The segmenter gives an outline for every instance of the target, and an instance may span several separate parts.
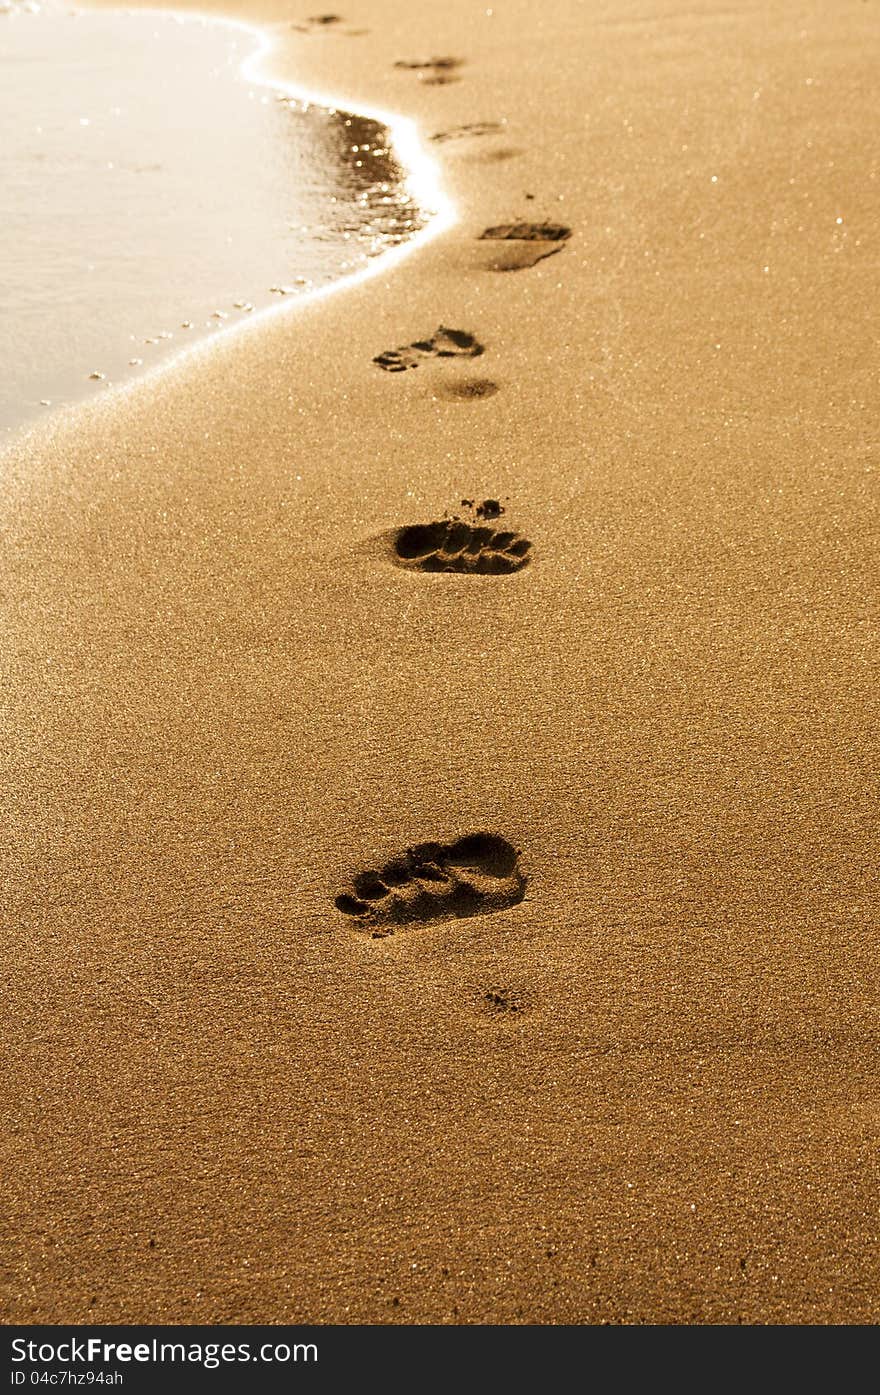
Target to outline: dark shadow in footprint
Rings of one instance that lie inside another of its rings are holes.
[[[497,271],[512,271],[530,267],[561,250],[571,234],[571,229],[565,225],[550,222],[536,223],[521,221],[486,228],[478,240],[505,244],[500,249],[494,250],[488,264],[489,269]]]
[[[473,401],[483,399],[496,394],[499,389],[498,384],[489,379],[473,378],[440,384],[434,390],[435,397],[451,401]]]
[[[490,498],[479,502],[462,500],[462,506],[472,509],[477,517],[485,520],[498,518],[506,511],[499,500]]]
[[[386,371],[399,372],[418,367],[420,362],[427,357],[447,358],[458,357],[473,358],[484,353],[484,346],[470,333],[441,326],[432,337],[415,341],[410,344],[386,351],[374,357],[373,362]]]
[[[511,530],[499,530],[458,519],[444,519],[426,524],[415,524],[398,529],[393,536],[393,560],[399,567],[425,572],[448,572],[472,575],[508,575],[523,569],[531,559],[532,547],[530,541]]]
[[[393,933],[396,925],[433,922],[504,910],[522,901],[527,881],[519,867],[518,854],[507,840],[493,833],[480,832],[464,836],[449,844],[420,843],[378,869],[362,872],[352,879],[353,894],[343,893],[335,898],[336,908],[348,918],[353,928],[378,938]]]

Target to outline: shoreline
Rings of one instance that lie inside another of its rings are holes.
[[[152,5],[121,6],[87,1],[82,8],[97,13],[135,13],[203,21],[248,33],[255,41],[255,50],[238,64],[239,76],[297,101],[376,121],[389,133],[390,141],[406,174],[405,185],[411,189],[427,222],[400,245],[385,250],[357,272],[341,272],[332,283],[299,293],[294,300],[259,307],[250,315],[224,327],[218,336],[206,335],[191,343],[178,346],[165,357],[137,375],[102,389],[101,394],[52,407],[51,418],[43,415],[22,423],[0,439],[0,467],[5,449],[14,450],[21,438],[51,422],[53,430],[59,417],[65,419],[85,406],[107,406],[112,412],[119,396],[140,388],[147,392],[156,379],[190,358],[210,353],[211,346],[229,334],[260,327],[265,319],[324,298],[345,286],[367,280],[377,272],[379,263],[390,257],[392,266],[415,250],[422,240],[429,240],[454,225],[455,211],[440,186],[437,167],[421,144],[415,124],[405,116],[375,107],[353,110],[343,101],[272,74],[273,55],[279,43],[270,26],[196,8],[163,7]]]
[[[524,0],[400,12],[387,0],[346,0],[344,33],[302,34],[300,8],[270,0],[240,12],[278,27],[277,67],[367,104],[378,91],[419,125],[457,221],[366,281],[223,340],[105,412],[95,404],[3,453],[3,729],[9,811],[3,861],[9,1002],[3,1104],[16,1126],[2,1141],[8,1260],[0,1296],[6,1321],[116,1323],[870,1323],[880,1319],[875,811],[877,660],[868,625],[874,586],[878,180],[865,147],[880,19],[856,0],[807,7],[795,33],[786,0],[750,14],[700,0],[684,16],[672,0],[551,0],[538,17]],[[433,573],[397,564],[387,538],[465,510],[462,501],[499,501],[501,528],[530,543],[527,563],[508,575]],[[468,867],[479,864],[466,914],[362,923],[356,905],[403,871]],[[572,234],[551,256],[501,273],[492,229],[522,220],[564,225]]]

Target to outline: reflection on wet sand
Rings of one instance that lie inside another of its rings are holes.
[[[304,132],[295,131],[296,141],[307,138],[311,143],[316,162],[333,173],[333,190],[321,224],[311,230],[318,240],[356,239],[356,250],[363,256],[374,256],[405,241],[426,224],[426,215],[418,208],[406,182],[407,173],[394,153],[387,127],[368,117],[330,109],[321,125]],[[314,108],[294,98],[282,98],[281,102],[294,118],[307,116]]]
[[[0,16],[0,125],[7,137],[0,148],[0,185],[4,190],[4,218],[0,241],[0,432],[146,371],[180,348],[222,331],[285,297],[306,295],[366,266],[372,257],[407,240],[425,221],[386,127],[376,120],[305,101],[244,77],[243,65],[261,51],[255,31],[214,21],[119,13],[31,13],[19,9]],[[29,258],[14,254],[24,244]]]

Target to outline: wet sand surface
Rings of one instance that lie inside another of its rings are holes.
[[[305,86],[415,116],[459,215],[454,225],[375,278],[241,332],[129,395],[49,422],[2,457],[6,1012],[3,1312],[14,1321],[621,1322],[865,1323],[879,1319],[876,756],[877,165],[871,131],[880,17],[856,1],[735,7],[707,0],[476,6],[452,0],[439,12],[346,0],[341,24],[316,26],[287,4],[235,11],[278,26],[277,71]],[[453,515],[531,543],[525,565],[500,573],[400,565],[400,530]],[[522,221],[572,230],[550,257],[551,239],[481,236]],[[391,373],[377,358],[404,351],[413,362]],[[509,241],[524,265],[492,269]],[[477,520],[486,499],[505,512]]]
[[[368,117],[299,100],[282,86],[257,81],[265,36],[254,27],[159,11],[73,11],[52,0],[48,6],[0,11],[0,181],[4,199],[0,235],[0,446],[22,425],[146,373],[164,359],[289,296],[302,297],[366,266],[369,258],[409,238],[425,218],[388,143],[386,128]]]

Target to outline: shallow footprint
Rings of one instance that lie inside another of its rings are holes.
[[[520,221],[495,226],[485,229],[478,240],[502,243],[502,248],[494,249],[488,264],[488,269],[498,271],[513,271],[527,268],[560,251],[573,231],[565,225],[551,222],[536,223]]]
[[[487,150],[468,153],[464,158],[470,163],[487,164],[493,164],[505,162],[518,158],[524,153],[521,147],[497,147]]]
[[[482,378],[463,378],[456,381],[442,383],[433,389],[434,397],[449,401],[473,401],[483,399],[495,395],[499,389],[498,384],[490,379]]]
[[[343,22],[343,16],[331,13],[308,16],[305,21],[291,23],[290,28],[300,32],[307,33],[319,29],[337,25]]]
[[[510,530],[499,530],[458,519],[445,519],[425,524],[415,524],[401,528],[394,534],[393,559],[396,565],[412,570],[427,572],[450,572],[474,575],[506,575],[520,570],[530,562],[532,546],[529,540]]]
[[[443,142],[454,140],[468,139],[496,133],[502,131],[506,123],[494,121],[484,121],[459,126],[434,133],[428,138],[434,142]]]
[[[381,353],[373,358],[373,362],[385,371],[399,372],[418,367],[422,360],[429,357],[446,358],[458,357],[473,358],[483,354],[484,346],[469,332],[452,329],[441,325],[433,336]]]
[[[507,840],[496,834],[481,832],[462,837],[449,844],[420,843],[378,869],[361,872],[352,881],[353,894],[343,893],[335,898],[336,908],[347,917],[352,928],[378,938],[393,933],[396,925],[433,922],[505,910],[523,900],[527,880],[519,868],[518,853]]]
[[[456,70],[462,66],[465,60],[458,58],[446,56],[414,61],[397,60],[394,64],[395,69],[415,71],[420,81],[428,85],[444,85],[459,80]]]
[[[475,1005],[478,1012],[493,1017],[512,1015],[523,1015],[530,1006],[530,995],[526,995],[506,985],[493,985],[480,990],[477,995]]]

